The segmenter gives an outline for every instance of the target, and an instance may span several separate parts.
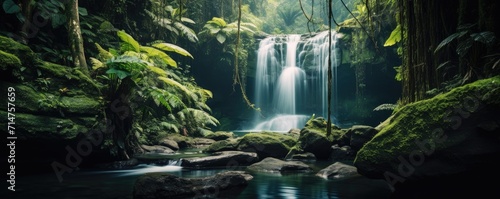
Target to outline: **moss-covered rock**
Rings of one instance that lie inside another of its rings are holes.
[[[22,65],[21,60],[16,56],[10,53],[5,52],[1,50],[0,51],[0,70],[4,71],[8,69],[9,68],[20,68]]]
[[[15,126],[16,134],[19,139],[46,140],[74,140],[79,133],[87,133],[91,125],[95,122],[95,118],[91,117],[87,118],[79,118],[75,120],[67,118],[51,117],[43,115],[26,114],[20,113],[15,113]],[[0,111],[0,121],[4,124],[8,123],[7,116],[7,112]]]
[[[465,172],[475,172],[487,168],[498,168],[498,157],[500,157],[500,101],[500,76],[481,80],[456,88],[447,93],[438,95],[430,99],[424,100],[407,105],[398,110],[393,116],[389,124],[382,129],[374,138],[363,146],[356,156],[355,165],[360,173],[366,176],[374,178],[387,178],[393,184],[407,180]],[[488,172],[495,172],[499,169],[495,169]]]
[[[2,36],[0,36],[0,50],[7,52],[14,55],[20,59],[24,66],[25,65],[30,65],[35,62],[36,58],[35,53],[27,46],[13,40],[13,39]]]
[[[75,90],[83,89],[87,93],[92,93],[97,91],[101,87],[97,83],[84,74],[78,69],[75,69],[70,67],[57,64],[49,62],[41,61],[36,67],[42,77],[49,77],[53,78],[53,85],[59,85],[60,88],[54,88],[58,90],[65,87],[69,88],[71,90]]]
[[[336,126],[332,126],[332,132],[328,137],[326,131],[327,121],[323,118],[319,117],[310,120],[307,122],[305,128],[302,129],[300,134],[299,141],[300,145],[299,146],[303,151],[312,153],[319,159],[326,159],[329,157],[331,150],[331,146],[339,141],[344,136],[345,132]]]
[[[216,141],[229,139],[234,137],[234,133],[232,132],[216,131],[218,132],[212,132],[205,135],[205,138],[216,140]]]
[[[250,133],[243,136],[237,147],[238,150],[252,152],[256,152],[261,160],[262,159],[268,157],[280,158],[280,159],[285,157],[290,149],[296,144],[296,140],[292,137],[288,135],[280,133],[272,132],[263,132],[261,133]]]
[[[237,138],[239,139],[229,139],[217,141],[216,142],[212,144],[203,151],[208,152],[213,152],[226,151],[230,151],[237,150],[237,146],[239,143],[241,139],[242,138]]]

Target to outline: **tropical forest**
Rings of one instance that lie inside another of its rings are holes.
[[[0,115],[3,151],[1,199],[184,199],[188,198],[259,199],[297,199],[474,198],[500,198],[500,191],[495,181],[500,178],[500,96],[500,1],[491,0],[11,0],[1,0],[0,16]]]

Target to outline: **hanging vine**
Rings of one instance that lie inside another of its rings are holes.
[[[244,101],[246,102],[248,106],[255,110],[260,112],[260,108],[255,107],[255,104],[254,104],[249,100],[247,94],[246,96],[246,91],[241,80],[239,69],[239,56],[240,36],[241,28],[242,6],[241,0],[238,0],[238,9],[237,34],[235,50],[235,55],[233,81],[233,90],[237,83],[238,84],[240,88]]]

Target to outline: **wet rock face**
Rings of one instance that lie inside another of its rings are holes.
[[[353,177],[360,176],[357,172],[357,171],[356,167],[342,163],[338,162],[337,162],[333,164],[324,169],[323,169],[316,174],[316,176],[326,179],[344,179]]]
[[[243,152],[237,151],[224,151],[222,152],[217,152],[213,154],[213,156],[204,157],[188,158],[182,159],[181,166],[191,168],[203,168],[224,167],[247,166],[256,162],[259,160],[256,153]]]
[[[176,151],[179,150],[179,146],[177,142],[173,140],[169,139],[162,139],[158,144],[162,146],[164,146]]]
[[[176,198],[217,198],[218,196],[230,191],[242,191],[248,183],[254,177],[244,172],[238,171],[227,171],[209,177],[201,178],[182,178],[171,174],[159,173],[150,173],[139,177],[135,183],[133,193],[133,199],[153,199]]]
[[[151,146],[145,145],[141,145],[141,148],[147,153],[161,153],[172,154],[176,152],[167,147],[158,145]]]
[[[350,146],[354,151],[358,151],[361,147],[375,136],[378,132],[376,129],[370,126],[359,125],[355,125],[350,128],[346,134],[349,135],[350,139]]]
[[[312,168],[305,164],[301,162],[297,161],[285,161],[270,157],[269,157],[257,163],[251,165],[247,167],[248,170],[260,172],[284,173],[289,172],[308,172],[312,171]]]
[[[360,174],[373,178],[387,179],[391,185],[396,186],[402,183],[410,183],[415,180],[428,179],[467,172],[478,174],[488,171],[489,175],[498,175],[498,169],[487,169],[499,167],[500,147],[500,115],[500,76],[488,79],[480,80],[473,83],[456,88],[447,93],[438,95],[430,99],[417,102],[403,107],[394,114],[389,124],[359,150],[354,163]]]

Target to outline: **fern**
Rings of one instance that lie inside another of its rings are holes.
[[[183,85],[178,82],[168,78],[164,77],[159,77],[157,78],[164,82],[168,85],[173,86],[178,89],[182,91],[188,98],[188,100],[197,101],[198,98],[197,97],[193,92]]]
[[[183,110],[186,113],[188,113],[192,115],[197,122],[205,124],[210,124],[214,126],[216,126],[220,124],[218,120],[205,111],[192,108],[187,108]]]
[[[99,53],[97,58],[102,61],[105,61],[112,58],[114,55],[111,53],[105,50],[97,43],[95,43],[96,47],[97,48]]]

